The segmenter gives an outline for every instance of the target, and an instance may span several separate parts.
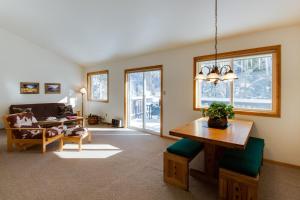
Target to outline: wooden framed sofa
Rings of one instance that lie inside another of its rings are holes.
[[[7,134],[7,151],[9,152],[13,151],[14,146],[20,150],[24,150],[34,145],[40,144],[42,147],[42,153],[46,152],[46,147],[47,145],[56,141],[59,141],[60,145],[59,146],[59,150],[61,150],[63,144],[62,139],[64,135],[63,132],[63,127],[41,128],[38,124],[38,122],[32,113],[27,113],[23,112],[25,113],[20,113],[8,115],[3,116],[3,120],[5,129]]]

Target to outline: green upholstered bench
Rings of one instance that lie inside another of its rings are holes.
[[[196,156],[203,148],[203,144],[196,141],[190,139],[184,138],[169,146],[167,149],[168,152],[171,153],[188,158],[192,158]]]
[[[164,152],[164,181],[171,184],[182,188],[186,190],[189,190],[189,162],[202,150],[204,146],[203,144],[196,141],[185,138],[184,138],[171,145],[168,147],[166,152]]]
[[[259,138],[250,137],[247,144],[245,150],[226,150],[223,155],[222,159],[220,160],[219,187],[219,193],[220,199],[250,199],[254,200],[257,199],[257,190],[258,186],[259,174],[263,159],[264,140]]]

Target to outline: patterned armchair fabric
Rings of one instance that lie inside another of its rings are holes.
[[[42,139],[42,137],[43,129],[35,130],[30,130],[30,128],[41,128],[38,123],[38,122],[32,113],[18,113],[16,114],[10,115],[7,119],[10,128],[29,128],[26,130],[27,129],[17,130],[13,130],[13,134],[16,139]],[[59,127],[55,127],[47,128],[46,131],[46,135],[45,133],[46,138],[50,138],[58,135],[64,133],[67,127],[63,126],[57,126]]]
[[[65,132],[65,136],[81,136],[87,133],[88,131],[87,129],[82,127],[78,125],[73,127],[68,128]]]

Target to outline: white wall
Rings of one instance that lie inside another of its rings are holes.
[[[255,126],[252,135],[264,138],[266,143],[265,154],[265,158],[293,164],[300,165],[300,94],[299,90],[300,82],[300,26],[284,28],[274,30],[250,34],[226,39],[220,41],[220,52],[230,51],[281,44],[282,48],[282,107],[281,118],[276,118],[252,116],[235,116],[239,118],[254,120]],[[120,62],[106,64],[95,67],[89,67],[85,70],[90,71],[104,69],[108,69],[110,74],[110,86],[109,90],[110,94],[109,103],[89,102],[87,106],[87,112],[100,113],[108,113],[109,117],[123,117],[124,111],[124,69],[135,67],[158,65],[162,64],[164,72],[164,91],[166,92],[163,103],[164,109],[164,127],[163,134],[167,135],[169,130],[184,123],[195,119],[201,116],[200,112],[193,111],[192,101],[193,93],[193,57],[213,53],[213,43],[209,42],[184,48],[166,51],[140,57]]]
[[[0,29],[0,99],[0,116],[8,112],[9,105],[14,104],[39,103],[50,102],[48,103],[63,101],[70,104],[70,100],[75,101],[76,106],[82,102],[76,91],[83,83],[82,68],[40,47],[4,30]],[[40,82],[40,94],[28,95],[20,94],[20,82]],[[44,83],[47,82],[61,83],[62,89],[61,94],[51,94],[46,95],[44,92]],[[80,106],[75,108],[76,110],[80,108]],[[0,127],[2,127],[1,121],[0,123]]]

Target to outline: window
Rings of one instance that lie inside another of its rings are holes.
[[[207,108],[212,102],[221,102],[233,105],[237,114],[248,114],[269,116],[278,117],[280,116],[280,63],[281,45],[274,46],[245,50],[218,54],[218,64],[223,65],[228,64],[232,66],[234,71],[237,75],[238,79],[231,82],[219,82],[216,86],[212,83],[204,81],[194,80],[194,110],[199,110]],[[200,70],[201,66],[212,66],[214,62],[214,55],[194,57],[194,77]],[[206,68],[204,68],[202,72],[207,73]]]
[[[108,102],[108,70],[102,70],[104,71],[92,72],[87,74],[88,88],[88,100],[92,101],[107,102]]]

